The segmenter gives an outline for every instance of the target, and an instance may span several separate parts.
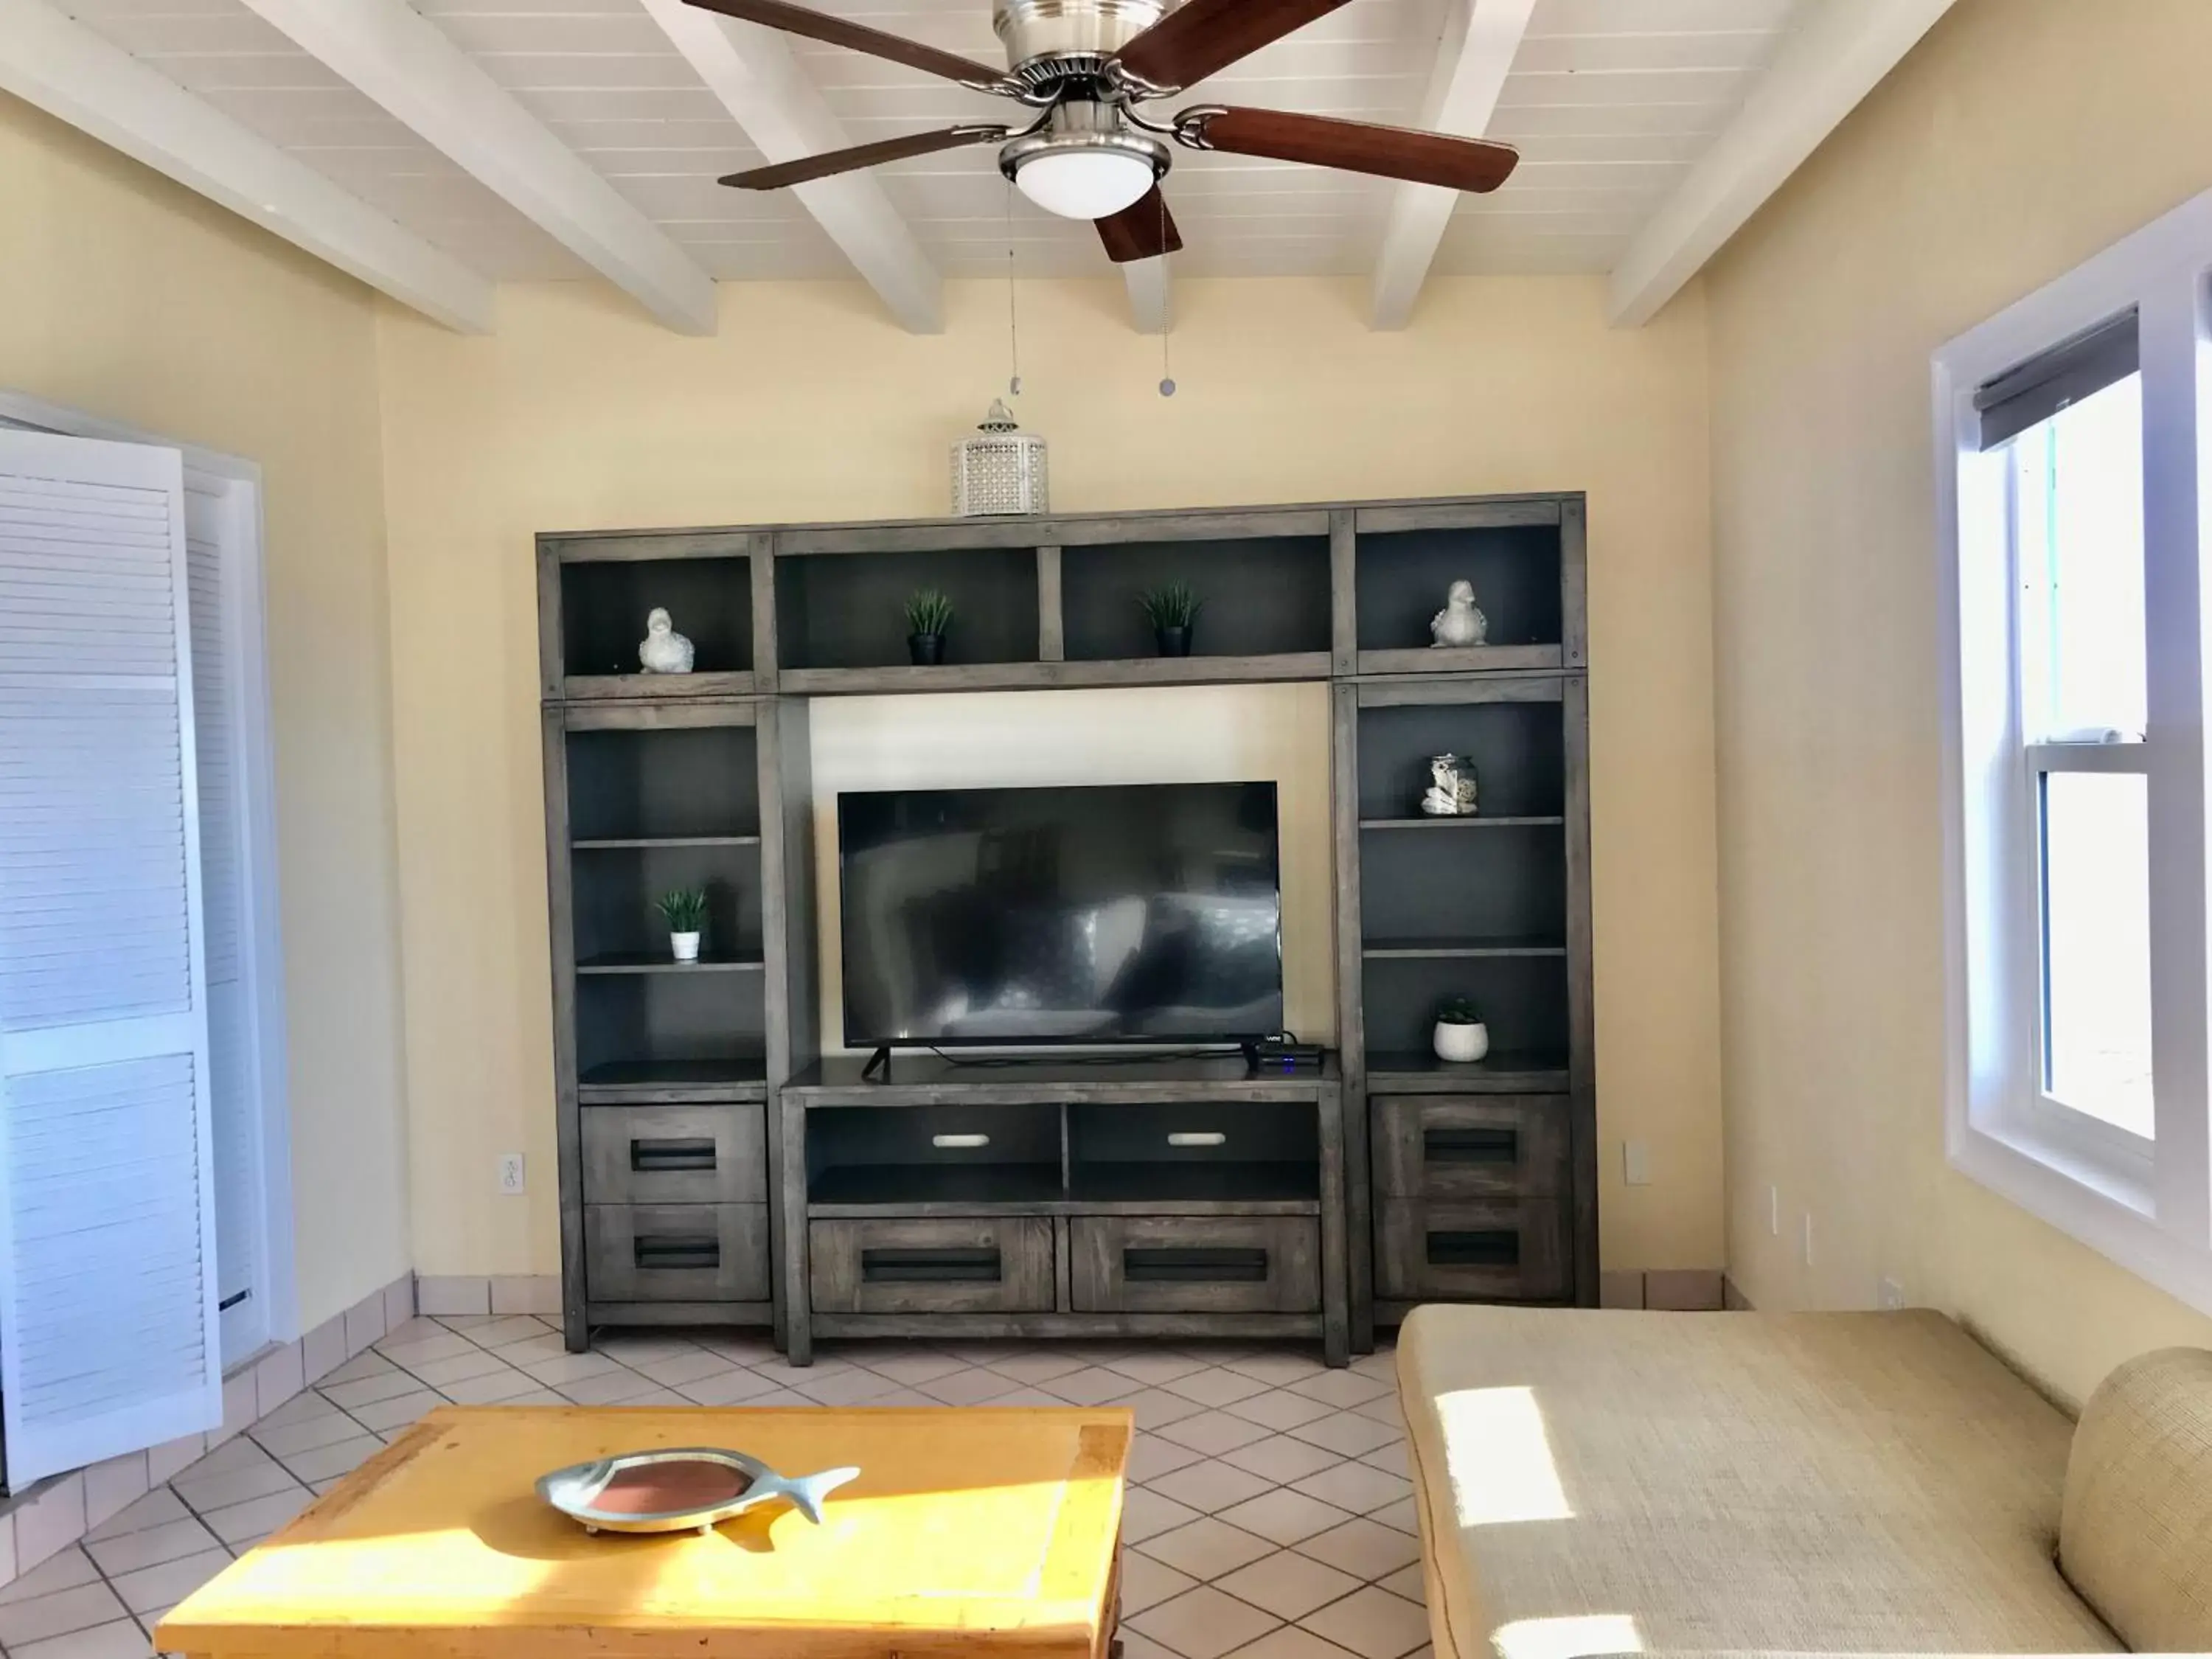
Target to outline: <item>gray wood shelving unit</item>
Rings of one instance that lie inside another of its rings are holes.
[[[1200,1334],[1312,1336],[1338,1361],[1419,1298],[1595,1301],[1597,1268],[1590,981],[1583,501],[1558,495],[1234,510],[542,535],[538,552],[566,1325],[572,1347],[602,1324],[770,1323],[796,1359],[821,1335]],[[1322,1074],[1247,1079],[1240,1065],[1168,1060],[984,1070],[901,1057],[886,1083],[820,1049],[808,701],[842,694],[1279,681],[1332,681],[1340,1057]],[[1190,658],[1154,657],[1136,594],[1182,576],[1210,598]],[[1445,994],[1472,995],[1491,1023],[1493,1052],[1477,1066],[1431,1058],[1425,1024]],[[1418,817],[1427,754],[1447,747],[1474,760],[1484,810],[1470,820]],[[945,663],[918,668],[906,659],[902,601],[917,586],[943,587],[957,607]],[[649,908],[659,891],[694,884],[710,894],[704,961],[677,969]],[[1428,619],[1454,579],[1471,579],[1492,625],[1486,647],[1443,651],[1426,645]],[[690,676],[635,672],[646,611],[665,605],[698,652]],[[945,1156],[934,1135],[987,1132],[989,1151]],[[1168,1133],[1221,1134],[1212,1151],[1168,1146]]]

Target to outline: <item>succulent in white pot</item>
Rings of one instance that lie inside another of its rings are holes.
[[[669,927],[672,960],[680,963],[695,963],[698,960],[708,899],[704,889],[678,889],[663,894],[656,902],[656,908]]]
[[[1473,1063],[1485,1059],[1491,1049],[1487,1026],[1478,1017],[1471,1002],[1462,998],[1449,1000],[1439,1007],[1432,1030],[1433,1050],[1440,1060],[1457,1063]]]

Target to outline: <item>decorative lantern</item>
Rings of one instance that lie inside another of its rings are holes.
[[[1042,514],[1048,511],[1046,441],[1040,436],[1022,432],[1003,402],[995,398],[985,420],[978,425],[976,434],[951,446],[952,512],[957,516]]]

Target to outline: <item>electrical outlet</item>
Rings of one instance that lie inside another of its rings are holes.
[[[525,1156],[519,1152],[500,1154],[497,1164],[498,1188],[501,1195],[520,1195],[526,1194]]]
[[[1802,1263],[1808,1267],[1813,1267],[1814,1259],[1814,1218],[1808,1211],[1802,1216]]]
[[[1896,1278],[1885,1276],[1880,1279],[1878,1288],[1878,1302],[1880,1308],[1885,1310],[1899,1310],[1905,1307],[1905,1294],[1904,1284]]]
[[[1623,1180],[1626,1186],[1645,1186],[1651,1183],[1648,1144],[1630,1139],[1623,1144]]]
[[[1778,1237],[1780,1231],[1780,1220],[1781,1213],[1778,1187],[1771,1184],[1768,1188],[1770,1235]]]

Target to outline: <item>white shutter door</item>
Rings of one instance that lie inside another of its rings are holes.
[[[216,1425],[222,1416],[208,1061],[181,459],[173,450],[0,431],[0,1409],[9,1486]]]

